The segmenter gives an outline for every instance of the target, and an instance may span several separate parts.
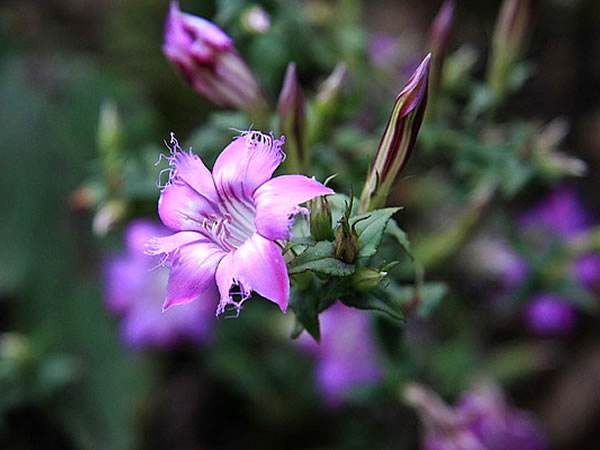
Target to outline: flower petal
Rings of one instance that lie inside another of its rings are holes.
[[[145,253],[150,255],[169,254],[179,248],[191,243],[198,241],[206,241],[205,237],[199,233],[194,231],[185,231],[173,234],[169,236],[161,237],[153,237],[146,242]]]
[[[194,300],[209,288],[215,281],[215,273],[217,266],[225,254],[221,248],[207,240],[202,240],[180,247],[169,259],[167,263],[170,267],[170,273],[168,282],[166,299],[163,308],[165,310],[175,305],[188,303]]]
[[[204,218],[217,213],[216,207],[204,197],[199,194],[186,183],[174,182],[164,188],[159,199],[158,206],[159,215],[164,225],[176,231],[195,230],[201,230],[202,222]]]
[[[223,199],[251,200],[252,195],[258,186],[270,179],[275,170],[283,160],[284,155],[281,149],[284,139],[275,139],[271,136],[255,131],[248,131],[237,138],[226,147],[216,160],[213,170],[213,176],[216,188]]]
[[[334,191],[315,180],[301,175],[285,175],[271,179],[259,187],[254,194],[254,198],[256,205],[256,217],[255,222],[257,230],[261,235],[271,240],[286,239],[290,238],[290,216],[302,211],[297,205],[318,196],[333,194]]]
[[[216,280],[221,296],[221,300],[217,312],[219,314],[223,313],[228,305],[234,305],[238,310],[242,303],[249,297],[251,290],[279,305],[281,311],[286,312],[289,299],[289,280],[286,264],[279,248],[275,243],[256,233],[242,245],[242,246],[222,259],[216,273]],[[235,285],[239,286],[241,298],[238,302],[233,299],[230,290]]]
[[[175,167],[172,176],[174,180],[180,180],[184,182],[207,200],[216,204],[219,202],[219,197],[215,187],[211,173],[201,160],[201,158],[190,151],[180,151],[175,151],[171,159],[171,165]]]

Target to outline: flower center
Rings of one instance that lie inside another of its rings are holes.
[[[222,215],[213,214],[203,219],[201,224],[203,232],[206,236],[226,251],[232,251],[238,248],[249,238],[253,235],[256,230],[254,222],[255,216],[255,206],[249,203],[234,200],[225,202],[219,205]]]

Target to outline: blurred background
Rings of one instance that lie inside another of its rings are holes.
[[[251,120],[242,112],[218,108],[190,88],[161,52],[167,0],[3,0],[0,4],[0,195],[3,200],[0,255],[0,449],[237,449],[243,447],[272,449],[423,449],[424,427],[403,394],[404,383],[419,380],[453,405],[481,374],[502,386],[508,403],[535,415],[552,449],[600,448],[600,338],[597,313],[600,266],[593,252],[572,281],[566,264],[543,265],[555,255],[536,226],[553,231],[557,242],[590,230],[584,241],[594,238],[600,212],[600,3],[595,0],[547,0],[539,2],[524,58],[525,72],[516,92],[494,111],[493,124],[483,128],[477,120],[461,121],[482,82],[501,1],[457,0],[447,66],[456,72],[439,94],[443,119],[428,119],[410,164],[389,202],[406,207],[398,220],[423,256],[426,278],[442,290],[431,310],[409,315],[400,329],[381,317],[365,313],[353,323],[326,319],[319,351],[303,335],[299,342],[288,338],[294,321],[266,302],[249,302],[237,320],[216,319],[201,306],[161,323],[163,274],[149,271],[153,264],[135,257],[141,236],[156,225],[157,159],[171,130],[210,165],[237,129],[248,129]],[[288,62],[294,61],[307,96],[314,97],[339,62],[345,62],[350,75],[342,96],[314,142],[315,173],[321,179],[337,171],[336,189],[358,192],[395,97],[429,47],[430,26],[442,3],[438,0],[180,1],[181,10],[212,19],[234,39],[236,46],[273,102],[277,99]],[[473,140],[470,153],[457,156],[443,140],[454,129],[463,138],[476,128],[478,139],[509,143],[523,134],[546,139],[540,145],[561,145],[562,157],[536,166],[487,159],[478,152],[483,141]],[[503,177],[523,175],[478,213],[479,224],[459,239],[451,235],[469,204],[473,178],[503,165]],[[573,307],[556,312],[542,301],[542,313],[533,313],[528,299],[557,296]],[[357,390],[326,383],[329,354],[351,387],[358,378]],[[361,362],[352,360],[352,351],[359,347],[376,375],[360,378]],[[129,295],[144,304],[124,307]],[[518,271],[523,258],[531,270]],[[558,315],[558,325],[545,323]]]

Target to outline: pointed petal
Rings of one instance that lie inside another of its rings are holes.
[[[216,207],[209,201],[185,183],[174,182],[164,188],[159,199],[158,206],[159,215],[164,225],[176,231],[193,230],[200,230],[204,218],[212,214],[217,214]]]
[[[281,147],[283,143],[283,139],[275,139],[268,135],[254,131],[250,131],[237,138],[225,148],[216,161],[213,170],[213,176],[216,188],[223,199],[237,199],[241,201],[249,201],[256,188],[271,178],[272,174],[282,161],[284,157]]]
[[[150,255],[169,254],[179,248],[191,243],[198,241],[206,241],[205,237],[199,233],[193,231],[177,232],[169,236],[161,237],[152,237],[146,242],[145,249],[145,253]]]
[[[256,233],[234,252],[223,258],[217,270],[216,279],[221,296],[221,301],[217,313],[223,313],[227,305],[234,305],[239,306],[249,295],[252,290],[279,305],[281,311],[286,312],[289,299],[289,280],[286,264],[279,248],[275,243]],[[234,301],[229,293],[233,285],[237,285],[241,292],[241,301]]]
[[[201,159],[201,158],[190,151],[176,151],[172,157],[171,164],[175,166],[173,176],[175,180],[179,179],[187,184],[193,189],[208,200],[218,205],[219,197],[215,188],[212,176],[210,172]]]
[[[333,194],[334,191],[313,179],[300,175],[285,175],[271,179],[259,187],[254,194],[256,206],[256,217],[255,221],[257,230],[261,235],[271,240],[286,239],[290,238],[290,217],[302,210],[298,205],[318,196]]]
[[[168,282],[166,299],[162,309],[166,309],[175,305],[188,303],[194,300],[215,282],[215,272],[218,264],[225,254],[221,248],[207,240],[195,242],[182,247],[169,259],[170,273]]]

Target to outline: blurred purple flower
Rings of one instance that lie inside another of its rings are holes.
[[[600,292],[600,253],[592,253],[580,257],[576,260],[573,268],[575,277],[580,284],[591,291]]]
[[[405,391],[406,400],[417,409],[425,427],[424,449],[429,450],[542,450],[547,448],[547,442],[537,423],[530,415],[507,404],[499,388],[492,385],[479,386],[465,393],[456,407],[452,408],[445,404],[435,393],[420,385],[410,385]]]
[[[347,394],[354,389],[371,385],[380,380],[382,376],[382,370],[374,337],[373,337],[368,315],[361,311],[347,307],[338,302],[319,315],[321,336],[320,343],[315,342],[307,333],[303,333],[298,340],[299,344],[316,358],[316,379],[325,400],[331,406],[336,406],[342,403]]]
[[[383,32],[373,33],[368,45],[368,56],[372,64],[377,67],[382,67],[382,68],[394,66],[398,62],[399,52],[400,49],[397,38],[388,33]]]
[[[567,300],[557,295],[549,293],[544,293],[536,296],[529,300],[525,313],[525,320],[527,325],[530,330],[539,335],[546,336],[562,335],[570,333],[574,329],[577,319],[577,312],[575,306]]]
[[[518,218],[518,222],[521,229],[527,232],[532,231],[537,232],[541,231],[549,235],[553,235],[559,238],[570,238],[587,229],[590,225],[590,216],[580,201],[576,192],[573,188],[566,186],[562,186],[543,199],[528,210]]]
[[[105,301],[108,308],[113,312],[121,316],[121,332],[123,340],[132,347],[141,348],[145,347],[166,348],[185,340],[200,342],[208,338],[214,321],[214,304],[198,302],[188,310],[170,310],[162,313],[160,309],[167,283],[167,270],[158,266],[157,259],[144,254],[145,242],[152,237],[166,235],[169,231],[163,227],[149,220],[136,220],[129,224],[125,232],[125,249],[121,254],[109,258],[105,263]]]
[[[222,314],[230,305],[238,312],[253,290],[272,302],[276,302],[284,313],[288,307],[289,283],[287,268],[277,241],[289,239],[294,216],[299,213],[307,214],[308,210],[298,205],[318,196],[332,194],[332,190],[313,179],[300,175],[287,175],[270,178],[285,156],[281,148],[285,141],[256,131],[246,131],[232,141],[217,158],[211,173],[198,156],[189,151],[183,151],[172,133],[170,142],[171,154],[167,157],[170,166],[169,179],[159,198],[158,211],[162,222],[177,233],[164,237],[157,237],[148,241],[146,253],[163,256],[163,263],[170,268],[164,308],[191,302],[202,296],[202,302],[215,303],[221,295],[216,314]]]
[[[232,40],[226,33],[213,23],[203,18],[181,12],[177,2],[173,0],[166,20],[164,37],[163,52],[176,67],[196,91],[218,105],[253,111],[262,109],[266,104],[261,88],[250,69],[237,53]]]
[[[544,247],[553,241],[564,241],[575,238],[589,229],[592,224],[591,216],[581,202],[574,188],[562,186],[534,205],[517,218],[518,227],[533,245]],[[542,336],[568,334],[576,326],[577,310],[574,304],[568,299],[552,293],[543,293],[531,298],[526,305],[523,315],[526,324],[531,331]],[[572,277],[585,288],[593,290],[600,288],[600,254],[593,253],[582,256],[572,262],[571,271]],[[519,287],[528,275],[524,271],[527,267],[527,262],[515,252],[512,263],[507,265],[501,278],[503,291],[508,291]]]

